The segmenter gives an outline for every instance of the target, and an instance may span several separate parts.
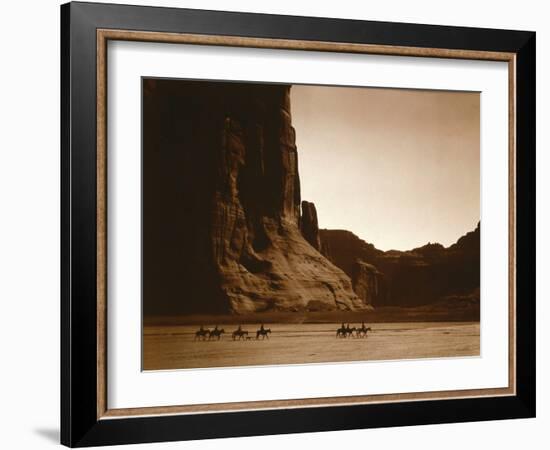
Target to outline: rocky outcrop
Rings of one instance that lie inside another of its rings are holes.
[[[380,304],[384,296],[385,287],[384,285],[383,274],[378,271],[376,267],[357,259],[353,266],[352,275],[352,283],[354,291],[361,299],[365,305],[371,306]]]
[[[352,278],[355,292],[363,299],[365,295],[363,286],[367,282],[356,282],[357,277],[366,271],[365,266],[357,266],[357,260],[362,261],[378,272],[379,288],[383,286],[382,293],[375,298],[369,297],[370,304],[377,306],[414,306],[434,304],[450,298],[458,298],[469,295],[480,287],[480,229],[479,224],[475,230],[458,239],[456,243],[447,248],[437,243],[429,243],[424,246],[407,251],[392,250],[385,252],[378,250],[372,245],[362,240],[349,231],[341,230],[320,230],[321,245],[330,248],[330,259]],[[370,279],[366,274],[359,277],[361,279]]]
[[[321,239],[320,241],[321,247],[320,251],[323,256],[324,256],[331,261],[333,261],[332,253],[331,250],[329,242]]]
[[[300,186],[295,132],[291,122],[290,86],[186,81],[144,80],[144,120],[149,124],[144,129],[144,306],[152,314],[160,314],[164,311],[188,313],[330,310],[334,309],[351,310],[363,308],[364,304],[353,291],[349,276],[319,253],[320,246],[315,206],[304,201],[304,214],[300,213]]]
[[[475,255],[479,254],[480,238],[480,222],[478,222],[477,227],[472,231],[467,233],[463,236],[458,239],[457,242],[449,247],[449,250],[454,251]]]
[[[377,249],[373,245],[362,240],[353,233],[346,230],[334,230],[320,229],[321,245],[325,255],[335,264],[347,273],[351,278],[353,275],[354,265],[357,260],[365,261],[373,263],[377,256],[385,254]]]
[[[317,214],[316,208],[314,204],[306,201],[302,201],[302,214],[300,222],[301,224],[301,231],[303,236],[310,244],[314,248],[319,251],[321,250],[321,242],[320,238]]]

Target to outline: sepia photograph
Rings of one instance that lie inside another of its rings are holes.
[[[142,370],[160,370],[465,357],[480,357],[480,208],[480,92],[261,83],[253,82],[142,78]]]

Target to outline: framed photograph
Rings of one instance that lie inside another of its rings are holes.
[[[61,302],[61,441],[70,447],[535,417],[535,32],[69,2],[61,7],[61,142],[62,259]]]

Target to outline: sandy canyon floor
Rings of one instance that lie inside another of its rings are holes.
[[[259,324],[245,324],[242,329],[249,331],[250,339],[233,340],[231,334],[237,327],[233,325],[218,324],[218,328],[224,328],[226,333],[218,340],[195,340],[198,325],[162,326],[145,325],[143,340],[143,370],[157,370],[262,365],[319,363],[324,362],[338,362],[476,356],[480,356],[480,322],[427,322],[423,323],[380,323],[368,324],[372,329],[367,338],[336,338],[336,332],[341,323],[303,324],[284,324],[270,323],[264,326],[272,330],[268,339],[255,339]]]

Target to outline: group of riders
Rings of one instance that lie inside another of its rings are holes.
[[[346,326],[343,322],[340,328],[336,332],[336,337],[339,338],[355,337],[360,338],[366,338],[369,331],[372,331],[370,327],[366,327],[365,323],[363,321],[360,328],[350,327],[349,322]]]
[[[195,334],[195,340],[211,340],[213,339],[220,340],[222,335],[226,332],[223,328],[219,329],[217,324],[213,330],[205,329],[203,325],[201,325],[199,330]],[[243,330],[241,325],[239,324],[238,328],[232,332],[232,340],[250,340],[249,332],[247,330]],[[261,339],[269,338],[269,334],[271,333],[271,329],[265,328],[262,323],[260,327],[256,332],[256,339]]]
[[[371,331],[371,328],[366,326],[363,321],[360,328],[350,327],[349,322],[346,326],[343,322],[340,328],[337,329],[336,334],[336,338],[346,338],[351,337],[362,338],[366,338],[369,331]],[[199,330],[195,334],[195,340],[220,340],[225,331],[223,328],[218,328],[217,324],[213,330],[205,329],[203,325],[201,325]],[[233,340],[250,340],[251,338],[247,330],[243,330],[241,325],[239,324],[238,328],[231,334]],[[265,328],[262,323],[260,327],[256,332],[256,339],[262,339],[269,338],[269,334],[271,333],[271,329]]]

